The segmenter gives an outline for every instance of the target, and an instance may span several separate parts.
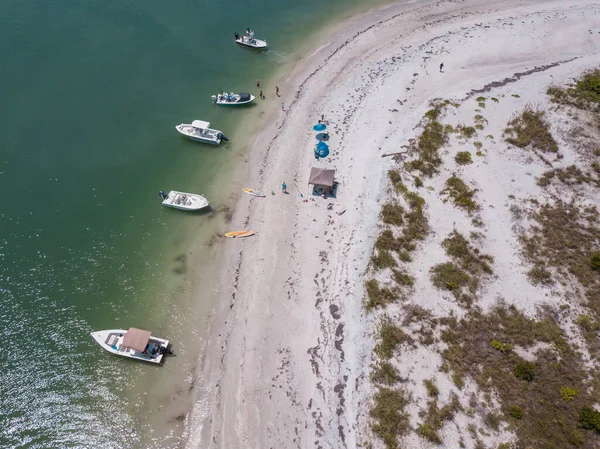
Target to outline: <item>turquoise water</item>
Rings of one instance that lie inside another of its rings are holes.
[[[241,120],[258,119],[266,104],[239,110],[218,108],[210,103],[210,95],[221,89],[257,93],[255,79],[268,79],[275,71],[293,63],[299,43],[334,18],[357,6],[358,1],[186,1],[176,2],[111,0],[78,2],[66,0],[6,0],[0,3],[0,125],[0,189],[2,196],[0,215],[0,448],[88,447],[92,448],[175,447],[181,445],[181,416],[176,404],[187,395],[183,386],[189,380],[201,345],[192,343],[206,324],[208,306],[191,302],[196,266],[213,264],[219,250],[207,245],[212,235],[223,227],[223,210],[229,203],[232,169],[250,144],[238,131]],[[143,327],[172,340],[179,357],[169,359],[163,368],[133,363],[102,351],[88,334],[94,329]],[[175,132],[174,125],[204,118],[233,138],[226,150],[186,141]],[[205,193],[213,203],[212,213],[190,215],[161,207],[158,194],[161,189]],[[234,45],[233,31],[242,32],[249,24],[270,43],[270,51],[260,53]],[[269,102],[273,86],[263,86]],[[202,288],[208,302],[211,285]]]

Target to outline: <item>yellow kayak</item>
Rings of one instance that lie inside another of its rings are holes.
[[[251,236],[255,234],[255,231],[235,231],[231,232],[225,233],[225,237],[232,238],[240,238],[247,237]]]
[[[249,188],[243,188],[242,190],[246,193],[253,196],[261,197],[265,197],[265,194],[257,190]]]

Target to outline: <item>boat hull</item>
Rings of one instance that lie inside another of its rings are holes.
[[[166,198],[161,202],[164,206],[180,210],[191,211],[195,211],[203,209],[210,206],[210,202],[205,197],[201,195],[175,191],[170,191]]]
[[[107,330],[92,332],[91,335],[102,348],[113,354],[149,363],[160,364],[163,358],[163,354],[157,354],[153,356],[145,356],[144,354],[131,350],[122,350],[118,349],[118,345],[109,344],[113,342],[117,343],[122,341],[122,336],[126,334],[128,330],[116,329],[112,330]],[[150,341],[166,349],[169,344],[169,340],[151,336]]]
[[[212,138],[204,137],[193,134],[188,131],[186,125],[182,124],[175,127],[178,132],[183,136],[187,138],[196,142],[208,144],[213,145],[218,145],[222,142],[220,138]]]
[[[266,41],[260,40],[261,39],[256,39],[252,42],[243,41],[242,39],[238,39],[234,41],[237,43],[237,44],[252,48],[257,48],[259,49],[268,47]]]

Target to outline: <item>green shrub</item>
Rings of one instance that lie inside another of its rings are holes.
[[[512,350],[512,345],[503,343],[497,340],[492,340],[491,342],[491,346],[496,350],[503,353],[507,352],[511,350]]]
[[[454,264],[449,262],[446,263],[438,264],[431,269],[433,283],[437,288],[449,290],[456,295],[460,294],[461,288],[468,285],[471,277],[465,272]]]
[[[596,432],[600,433],[600,412],[589,406],[584,406],[579,413],[579,417],[578,422],[579,426],[585,429],[595,430]]]
[[[529,382],[534,379],[535,371],[535,364],[530,362],[525,361],[517,364],[514,369],[514,375],[518,378],[525,380]]]
[[[401,380],[400,375],[397,369],[388,361],[380,361],[375,368],[371,371],[371,380],[375,383],[377,383],[391,386]]]
[[[427,423],[419,425],[418,431],[421,436],[427,440],[434,443],[441,444],[442,440],[440,435],[438,431],[431,425]]]
[[[423,183],[420,177],[418,176],[416,176],[414,181],[415,187],[417,187],[418,188],[423,186]]]
[[[461,151],[456,154],[455,159],[456,163],[460,165],[465,165],[473,163],[471,153],[467,151]]]
[[[365,288],[366,286],[368,300],[365,306],[368,312],[374,308],[379,307],[383,307],[397,299],[397,291],[394,289],[382,288],[381,289],[376,279],[371,279],[365,283]]]
[[[486,101],[486,97],[480,96],[476,98],[475,101],[479,102],[483,102]]]
[[[440,193],[447,194],[453,199],[453,202],[456,206],[465,210],[470,214],[480,209],[480,207],[473,199],[476,192],[476,189],[471,189],[459,178],[455,175],[454,175],[446,181],[446,188]]]
[[[559,389],[561,395],[564,400],[568,401],[572,401],[579,393],[577,389],[569,387],[564,386]]]
[[[386,268],[391,268],[396,266],[397,264],[395,260],[390,252],[386,250],[379,250],[379,254],[377,256],[373,256],[371,260],[375,269],[378,270],[382,270]]]
[[[593,254],[590,260],[590,268],[595,271],[600,271],[600,252],[598,252]]]
[[[378,337],[379,341],[374,349],[375,353],[382,359],[387,360],[391,358],[395,350],[403,343],[411,343],[414,341],[403,330],[392,322],[390,318],[386,316],[381,321],[379,325],[379,333]]]
[[[523,412],[522,408],[516,405],[512,405],[509,409],[509,414],[512,418],[516,419],[520,419],[522,418],[524,413]]]
[[[558,145],[549,130],[549,126],[544,117],[544,111],[539,110],[535,111],[528,106],[520,115],[516,116],[509,121],[506,130],[505,128],[506,141],[519,148],[525,148],[529,146],[543,152],[550,152],[554,153],[558,152]]]
[[[370,416],[374,421],[371,427],[373,431],[384,443],[387,449],[396,449],[398,446],[398,437],[406,434],[410,427],[408,415],[404,412],[404,408],[408,403],[408,399],[403,391],[387,388],[380,388],[374,396],[374,406],[370,412]]]
[[[414,277],[404,272],[396,270],[393,270],[394,278],[394,279],[399,285],[412,287],[413,286],[415,281]]]
[[[401,226],[403,223],[403,216],[404,210],[400,204],[394,203],[387,203],[382,207],[381,214],[381,218],[384,223],[392,225]]]
[[[430,397],[437,397],[439,394],[439,390],[432,379],[425,379],[423,382],[426,388],[427,392]]]
[[[388,175],[393,184],[395,184],[401,182],[401,176],[399,171],[397,170],[389,170],[388,173]]]

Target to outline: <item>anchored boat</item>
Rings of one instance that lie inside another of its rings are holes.
[[[248,93],[241,93],[237,94],[232,92],[228,93],[221,92],[220,94],[211,96],[212,101],[218,105],[230,105],[234,106],[239,105],[245,105],[251,103],[256,97]]]
[[[92,332],[91,335],[104,349],[114,354],[147,362],[159,364],[165,354],[173,354],[172,350],[168,348],[169,340],[151,336],[151,332],[149,331],[131,327],[127,330],[116,329]]]
[[[264,40],[256,39],[254,36],[254,31],[249,28],[248,27],[244,35],[239,35],[236,31],[234,34],[234,38],[236,43],[242,45],[254,48],[266,48],[268,43]]]
[[[219,145],[223,139],[223,141],[228,141],[228,140],[221,131],[210,128],[210,123],[205,121],[195,120],[190,124],[181,124],[176,127],[177,131],[186,137],[198,142]]]
[[[176,191],[171,191],[166,195],[164,191],[160,191],[158,195],[163,199],[162,204],[165,206],[182,210],[188,210],[190,211],[199,210],[209,206],[210,204],[208,200],[204,196],[199,194],[187,193]]]

